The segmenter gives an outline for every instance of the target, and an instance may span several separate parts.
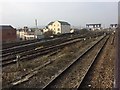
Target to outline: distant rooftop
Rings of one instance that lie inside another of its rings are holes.
[[[59,22],[63,25],[71,25],[67,22],[63,21],[57,21]],[[47,25],[51,25],[55,22],[51,22]]]
[[[63,21],[57,21],[59,22],[63,25],[71,25],[67,22]]]
[[[0,25],[0,30],[9,30],[14,28],[10,25]]]
[[[85,24],[88,25],[102,25],[98,23],[94,24],[96,23],[92,24],[93,23],[89,24]]]

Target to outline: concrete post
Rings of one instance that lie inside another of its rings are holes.
[[[16,55],[17,66],[17,70],[20,66],[20,55]]]

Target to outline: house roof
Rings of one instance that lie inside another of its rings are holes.
[[[88,25],[102,25],[100,24],[85,24]]]
[[[63,25],[71,25],[67,22],[63,21],[57,21],[59,22]]]
[[[109,24],[112,25],[119,25],[117,24]]]
[[[51,22],[47,25],[51,25],[55,22]]]
[[[71,25],[67,22],[63,21],[57,21],[59,22],[63,25]],[[47,25],[51,25],[55,22],[51,22]]]
[[[0,25],[0,30],[9,30],[14,29],[11,25]]]

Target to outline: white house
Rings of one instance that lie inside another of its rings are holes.
[[[51,22],[46,26],[47,27],[43,29],[43,32],[45,32],[49,30],[52,30],[53,32],[53,34],[57,34],[66,33],[70,33],[70,24],[68,22],[62,21],[53,21],[55,22]]]

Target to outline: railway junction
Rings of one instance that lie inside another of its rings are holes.
[[[115,55],[115,42],[116,40],[115,33],[111,31],[104,31],[100,30],[102,31],[91,31],[81,35],[77,34],[78,35],[70,35],[66,37],[61,37],[48,40],[44,41],[34,41],[22,44],[11,45],[11,47],[8,47],[9,45],[5,47],[1,50],[2,52],[2,84],[3,90],[5,89],[18,88],[30,88],[35,89],[33,88],[38,88],[42,90],[60,88],[76,89],[87,88],[107,88],[111,89],[114,88],[114,77]]]

